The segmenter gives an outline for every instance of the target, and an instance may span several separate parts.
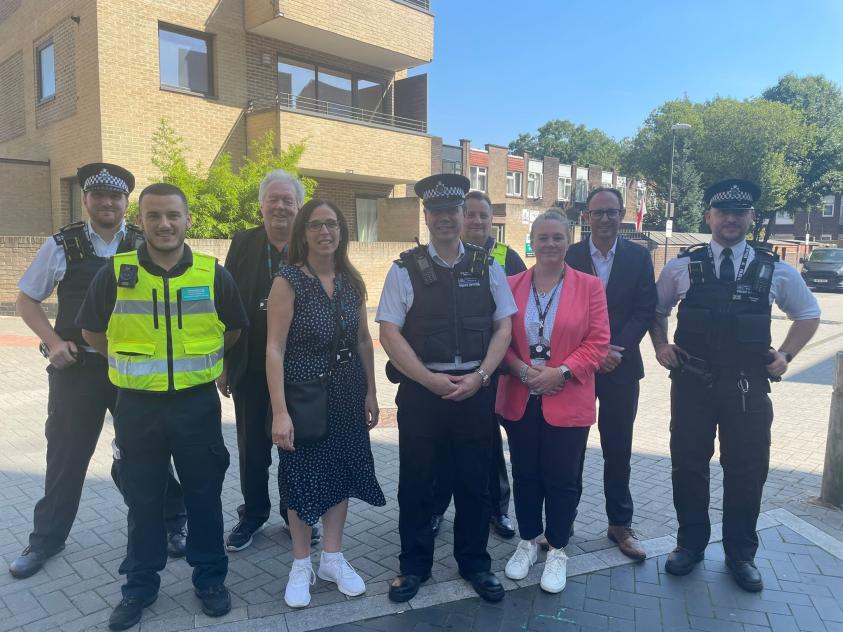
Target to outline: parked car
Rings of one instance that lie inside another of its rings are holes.
[[[807,259],[801,257],[800,261],[803,265],[802,276],[808,286],[813,289],[843,289],[843,248],[815,248]]]

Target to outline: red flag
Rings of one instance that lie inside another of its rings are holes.
[[[637,212],[636,219],[636,231],[641,231],[643,224],[643,220],[646,213],[646,202],[645,204],[646,196],[642,195],[640,204]]]

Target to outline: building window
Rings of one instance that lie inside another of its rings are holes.
[[[343,72],[318,68],[317,99],[326,102],[321,110],[328,114],[338,116],[350,116],[352,104],[352,82],[351,75]]]
[[[834,195],[826,195],[823,199],[822,213],[822,217],[834,217]]]
[[[832,239],[832,235],[830,234],[821,234],[819,240],[822,241],[831,241]]]
[[[535,172],[529,172],[528,177],[527,196],[531,199],[540,199],[542,196],[542,174]]]
[[[601,171],[601,187],[611,188],[613,187],[612,176],[612,172]]]
[[[38,47],[37,52],[38,90],[38,102],[54,98],[56,89],[55,66],[55,51],[53,42],[51,40]]]
[[[160,86],[207,95],[213,94],[212,68],[212,39],[210,35],[200,32],[163,25],[159,25],[159,46]]]
[[[383,112],[384,88],[383,84],[368,80],[368,79],[356,78],[356,90],[357,106],[363,110],[371,112]]]
[[[788,213],[784,211],[779,211],[776,213],[775,224],[777,226],[790,225],[794,225],[794,218]]]
[[[378,224],[377,201],[375,198],[363,197],[355,197],[356,221],[358,241],[370,243],[378,240]]]
[[[585,202],[588,195],[588,169],[584,168],[578,167],[576,171],[575,196],[575,202]]]
[[[487,171],[486,167],[480,167],[472,166],[470,172],[471,188],[475,190],[486,192],[487,188]]]
[[[506,195],[513,197],[522,197],[522,182],[523,174],[520,172],[507,171],[507,184]]]
[[[625,206],[626,200],[626,193],[627,181],[626,177],[622,176],[617,176],[617,189],[621,194]]]
[[[462,151],[461,147],[455,146],[443,145],[442,152],[442,173],[455,174],[462,174]]]
[[[506,243],[505,236],[505,224],[494,224],[493,227],[494,235],[496,242],[501,243]]]
[[[277,68],[278,76],[278,87],[281,106],[299,109],[315,110],[317,96],[316,89],[316,69],[315,65],[287,60],[279,59]]]
[[[639,208],[643,199],[645,198],[646,192],[646,188],[644,184],[638,183],[636,190],[636,208]]]
[[[564,176],[560,176],[558,180],[558,189],[557,200],[562,201],[569,201],[571,196],[572,182],[570,177]]]

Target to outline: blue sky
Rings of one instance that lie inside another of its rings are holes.
[[[429,131],[450,143],[468,137],[477,148],[487,143],[506,145],[521,132],[532,132],[549,119],[560,118],[600,128],[617,139],[634,134],[647,115],[664,100],[686,96],[695,101],[705,101],[718,95],[743,99],[756,96],[785,73],[822,74],[843,86],[843,0],[527,0],[432,0],[432,10],[436,17],[434,62],[413,71],[429,73]]]

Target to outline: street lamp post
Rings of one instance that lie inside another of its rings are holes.
[[[671,126],[672,136],[672,146],[669,179],[669,192],[666,216],[665,239],[665,246],[664,263],[667,264],[669,236],[672,232],[673,204],[672,199],[673,179],[675,148],[676,130],[687,130],[691,129],[691,124],[677,123]]]

